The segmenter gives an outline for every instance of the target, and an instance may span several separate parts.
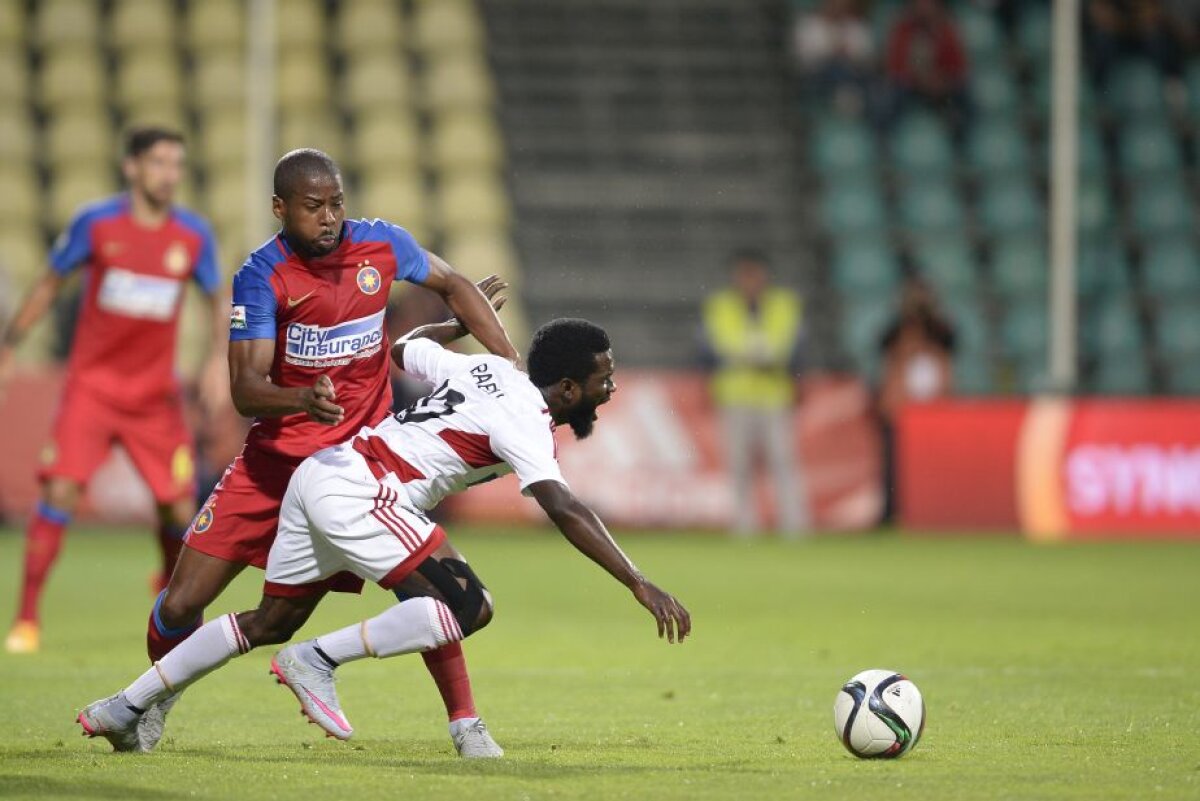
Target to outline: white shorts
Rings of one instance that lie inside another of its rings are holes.
[[[402,483],[391,473],[385,474],[347,444],[321,451],[305,460],[291,477],[281,507],[277,534],[267,560],[265,594],[280,596],[306,595],[330,589],[345,589],[344,571],[391,590],[445,541],[444,531],[413,506]]]

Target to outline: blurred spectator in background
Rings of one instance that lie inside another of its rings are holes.
[[[891,28],[886,45],[887,109],[883,122],[890,123],[915,102],[925,103],[946,116],[957,138],[964,134],[969,112],[969,97],[967,92],[968,64],[965,46],[955,22],[940,0],[910,0],[897,17]]]
[[[1124,57],[1131,56],[1148,58],[1167,78],[1181,78],[1183,65],[1182,46],[1186,31],[1185,19],[1177,19],[1168,12],[1161,0],[1089,0],[1085,10],[1084,28],[1086,60],[1090,76],[1098,88],[1102,89],[1112,65]],[[1195,6],[1195,0],[1191,1],[1188,5]]]
[[[905,404],[928,401],[949,394],[952,389],[952,356],[955,345],[955,333],[952,325],[942,313],[932,288],[920,277],[914,276],[905,281],[897,315],[884,330],[879,344],[883,359],[878,404],[884,472],[883,477],[884,507],[880,521],[885,524],[892,522],[896,509],[895,429],[894,424],[899,411]]]
[[[865,108],[874,78],[875,44],[872,30],[864,18],[859,0],[825,0],[816,9],[799,17],[794,26],[793,52],[806,88],[816,94],[821,101],[832,104],[843,113],[858,114]]]
[[[801,300],[795,292],[771,284],[767,259],[762,253],[746,250],[732,256],[732,286],[714,293],[706,300],[703,311],[706,364],[712,371],[712,394],[722,416],[728,465],[734,493],[735,533],[746,537],[763,529],[755,488],[755,461],[762,456],[774,482],[777,528],[784,536],[797,536],[809,525],[802,476],[793,464],[794,435],[793,430],[794,380],[801,356],[802,318]]]

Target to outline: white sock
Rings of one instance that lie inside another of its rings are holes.
[[[250,645],[238,627],[234,614],[227,614],[204,625],[177,646],[125,690],[126,697],[131,704],[142,709],[185,687],[229,661],[234,656],[250,651]]]
[[[431,598],[421,597],[407,600],[393,606],[373,618],[317,638],[313,643],[339,665],[370,656],[382,658],[396,655],[430,650],[463,639],[459,624],[445,603]]]

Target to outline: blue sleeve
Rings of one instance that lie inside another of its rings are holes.
[[[217,261],[217,256],[215,240],[211,230],[206,226],[198,231],[202,242],[198,260],[193,275],[193,279],[206,294],[213,295],[219,290],[221,280],[220,271]]]
[[[59,275],[66,275],[89,257],[91,249],[91,229],[96,217],[91,210],[84,210],[75,217],[54,243],[48,258],[52,270]]]
[[[387,237],[392,247],[396,260],[396,271],[395,280],[405,280],[419,284],[425,281],[429,273],[429,266],[427,254],[408,231],[398,226],[386,222],[380,221],[386,228]]]
[[[276,339],[277,333],[276,315],[277,311],[277,300],[268,276],[251,261],[246,263],[233,277],[232,308],[230,324],[230,342],[255,339]]]

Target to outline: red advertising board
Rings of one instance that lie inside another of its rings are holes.
[[[1065,538],[1200,537],[1200,402],[1175,400],[1046,400],[1001,402],[943,402],[905,409],[900,424],[901,517],[907,526],[921,528],[1019,528],[1035,539],[1050,540]]]

